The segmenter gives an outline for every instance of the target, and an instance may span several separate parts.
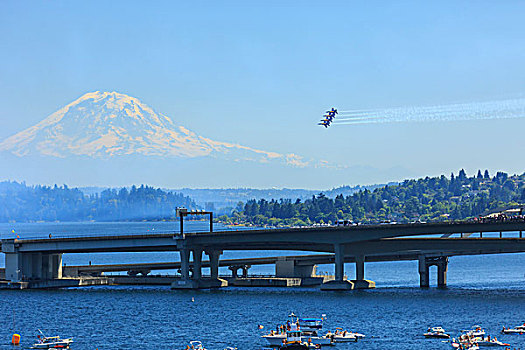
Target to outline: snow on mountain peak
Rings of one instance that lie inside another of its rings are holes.
[[[198,135],[182,126],[175,125],[169,117],[159,114],[136,98],[117,92],[108,92],[97,91],[87,93],[49,116],[37,124],[0,142],[0,151],[8,151],[18,156],[41,155],[63,158],[74,156],[86,156],[94,158],[104,158],[127,155],[133,155],[188,158],[210,156],[238,161],[249,160],[259,162],[279,161],[294,166],[303,167],[309,164],[299,156],[259,150],[241,145],[211,140]]]

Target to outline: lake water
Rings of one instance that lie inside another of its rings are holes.
[[[21,333],[24,346],[31,345],[39,329],[50,335],[75,336],[74,349],[182,349],[192,340],[201,340],[209,350],[222,349],[228,345],[240,349],[259,349],[265,346],[265,341],[259,337],[280,322],[284,322],[291,311],[304,317],[317,317],[326,313],[325,329],[341,327],[365,333],[368,337],[357,343],[339,344],[333,349],[451,349],[450,345],[439,340],[425,339],[421,334],[430,326],[441,326],[454,335],[461,330],[479,324],[492,334],[518,348],[525,349],[525,335],[499,335],[502,326],[513,326],[525,322],[525,254],[450,257],[447,289],[419,289],[417,262],[366,263],[366,278],[374,280],[378,286],[375,290],[330,293],[311,288],[290,289],[240,288],[229,288],[213,291],[172,291],[167,287],[101,287],[53,290],[0,291],[0,349],[12,349],[9,343],[13,332]],[[173,223],[59,223],[55,224],[0,224],[0,232],[3,238],[12,237],[12,230],[22,238],[40,236],[111,234],[175,231],[178,226]],[[67,265],[81,264],[149,262],[178,260],[178,253],[123,253],[100,254],[65,254],[63,260]],[[269,256],[281,254],[305,254],[305,252],[225,252],[224,257]],[[273,273],[273,267],[260,266],[250,269],[251,273]],[[354,264],[346,264],[345,269],[351,278],[354,274]],[[331,273],[334,267],[323,264],[319,269]],[[195,230],[205,223],[189,223]],[[436,282],[435,271],[433,267],[432,284]],[[264,330],[257,330],[257,324],[263,324]]]

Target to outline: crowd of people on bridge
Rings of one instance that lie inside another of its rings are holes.
[[[524,215],[522,210],[521,209],[520,214],[516,215],[507,214],[505,213],[500,213],[496,215],[475,218],[474,221],[483,223],[504,222],[525,222],[525,215]]]

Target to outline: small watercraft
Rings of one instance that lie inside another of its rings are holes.
[[[524,324],[517,326],[513,328],[507,328],[503,327],[502,332],[502,333],[507,334],[525,334],[525,322]]]
[[[336,343],[349,342],[356,342],[359,338],[352,333],[353,332],[348,332],[343,330],[339,328],[334,332],[333,333],[329,331],[326,333],[325,337],[332,339],[332,341]]]
[[[501,342],[494,337],[486,336],[488,337],[479,337],[474,339],[474,341],[477,345],[481,347],[490,346],[510,346],[510,344]]]
[[[186,350],[190,350],[188,349],[195,350],[206,350],[200,341],[190,341],[190,345],[187,346]]]
[[[70,344],[73,343],[73,338],[62,339],[58,336],[46,337],[41,330],[38,330],[41,335],[37,335],[38,342],[34,344],[31,348],[36,349],[69,349]]]
[[[429,328],[425,334],[424,332],[424,336],[427,338],[437,338],[446,339],[450,338],[450,335],[446,333],[444,329],[441,327],[431,327],[433,328]]]
[[[468,341],[458,341],[455,339],[454,338],[451,342],[451,346],[455,349],[462,350],[479,350],[479,346],[475,343]]]
[[[282,347],[281,345],[280,350],[309,350],[309,346],[308,343],[302,341],[301,336],[301,332],[299,329],[298,322],[291,322],[290,326],[286,333],[286,338],[283,342]]]
[[[268,345],[273,346],[281,346],[283,342],[286,338],[286,334],[284,333],[279,333],[272,331],[270,333],[262,336],[268,343]]]
[[[485,334],[485,330],[484,330],[480,327],[482,326],[476,325],[470,330],[465,330],[461,331],[463,332],[470,335],[470,336],[477,337],[483,337]]]

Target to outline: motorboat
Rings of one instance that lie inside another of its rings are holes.
[[[341,329],[342,328],[337,328],[335,332],[333,332],[333,333],[329,331],[325,336],[333,340],[333,342],[337,343],[348,342],[355,342],[359,339],[358,338],[355,333],[346,331]],[[364,337],[364,335],[360,334],[360,335]]]
[[[286,338],[280,348],[282,350],[309,350],[309,346],[307,343],[302,341],[301,336],[301,332],[299,329],[298,321],[294,322],[291,322],[290,326],[286,333]]]
[[[479,346],[476,341],[476,337],[474,337],[469,333],[464,333],[459,336],[458,339],[453,338],[451,342],[451,346],[456,349],[467,350],[479,350]]]
[[[339,328],[336,328],[334,333],[334,338],[335,342],[347,342],[356,341],[359,339],[365,338],[365,335],[360,333],[344,330],[342,328],[338,327]]]
[[[431,327],[433,328],[429,328],[425,334],[424,332],[424,336],[427,338],[437,338],[446,339],[450,338],[450,335],[446,333],[444,329],[441,327]]]
[[[286,333],[279,333],[272,331],[270,333],[262,336],[268,343],[271,346],[281,346],[286,339]]]
[[[463,332],[472,336],[477,337],[481,337],[485,336],[485,330],[484,330],[480,327],[482,326],[476,325],[470,330],[463,330]]]
[[[334,341],[332,337],[326,336],[321,336],[319,333],[323,326],[323,319],[315,318],[298,318],[292,313],[290,316],[293,324],[294,323],[298,324],[298,328],[301,332],[301,338],[303,342],[310,344],[322,346],[323,345],[333,345]]]
[[[200,341],[190,341],[190,345],[187,346],[187,349],[198,350],[206,350]]]
[[[322,329],[323,325],[323,319],[311,318],[299,318],[299,325],[301,329],[318,329],[316,330]]]
[[[503,327],[502,332],[502,333],[507,334],[525,334],[525,322],[524,324],[517,326],[513,328],[507,328]]]
[[[469,350],[479,350],[479,346],[475,344],[471,343],[472,344],[467,344],[455,342],[452,342],[451,344],[454,349]]]
[[[58,336],[46,337],[40,329],[39,331],[41,335],[37,335],[38,342],[34,344],[31,348],[36,349],[68,349],[71,343],[73,343],[73,338],[62,339]]]
[[[510,344],[501,342],[494,337],[486,336],[488,337],[478,337],[474,339],[474,341],[477,345],[481,347],[490,346],[510,346]]]
[[[321,345],[319,346],[326,345],[331,345],[335,342],[333,338],[327,335],[323,336],[319,336],[317,332],[316,331],[312,332],[305,332],[301,331],[301,338],[303,342],[307,342],[308,344]]]

